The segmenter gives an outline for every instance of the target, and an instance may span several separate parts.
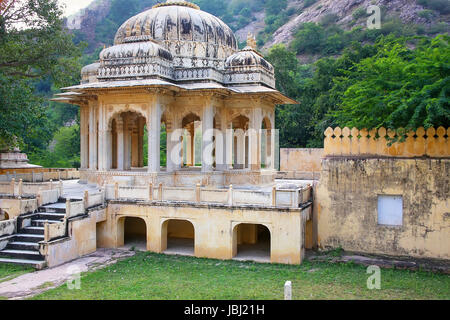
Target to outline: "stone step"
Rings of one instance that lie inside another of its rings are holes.
[[[25,259],[5,258],[1,258],[0,256],[0,263],[8,263],[22,265],[28,265],[32,266],[37,269],[43,269],[45,266],[45,260],[31,260]]]
[[[30,227],[26,227],[21,230],[21,233],[26,234],[31,234],[44,235],[44,227],[38,226],[28,226]]]
[[[39,248],[39,244],[35,242],[30,242],[12,241],[14,242],[9,242],[6,247],[6,249],[17,250],[38,250]]]
[[[58,222],[61,220],[56,220],[40,219],[36,219],[31,221],[32,226],[41,227],[42,227],[46,224],[45,223],[53,224]]]
[[[39,252],[40,251],[34,250],[23,250],[9,249],[5,249],[1,251],[0,252],[0,256],[2,257],[6,257],[20,259],[43,260],[43,258]]]
[[[39,210],[41,212],[61,213],[65,213],[66,209],[66,204],[64,203],[53,203],[55,204],[51,204],[40,207]]]
[[[44,240],[44,235],[36,234],[30,234],[18,233],[20,234],[15,234],[14,241],[17,242],[32,242],[36,243]]]
[[[65,216],[65,213],[46,212],[40,212],[36,220],[49,220],[58,221],[62,220]]]

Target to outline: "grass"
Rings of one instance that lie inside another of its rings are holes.
[[[69,290],[66,285],[50,290],[32,298],[35,299],[162,299],[184,299],[188,300],[237,299],[251,300],[270,299],[284,299],[283,288],[285,281],[292,280],[293,299],[450,299],[450,275],[387,269],[381,271],[381,290],[368,290],[366,284],[369,276],[365,267],[353,264],[333,264],[325,262],[305,262],[300,266],[294,266],[232,261],[224,261],[176,256],[170,256],[140,252],[131,258],[119,262],[106,268],[81,275],[81,290]]]
[[[53,282],[49,281],[47,282],[46,282],[37,287],[39,289],[44,289],[50,287],[51,287],[55,284]]]
[[[35,271],[35,269],[31,267],[27,266],[17,265],[14,264],[0,263],[0,283],[6,281],[10,280],[19,276],[23,274]]]

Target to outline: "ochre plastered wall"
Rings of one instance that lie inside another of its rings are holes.
[[[319,247],[341,248],[346,250],[360,252],[419,257],[450,259],[450,159],[402,159],[392,158],[374,159],[331,157],[323,160],[321,178],[317,188],[315,205],[317,210]],[[399,227],[378,225],[377,214],[378,195],[403,195],[403,225]]]
[[[310,208],[304,209],[273,209],[243,208],[231,208],[224,206],[213,206],[201,205],[197,206],[181,205],[168,205],[160,206],[150,203],[141,203],[141,204],[111,201],[107,206],[107,220],[99,224],[97,228],[97,246],[113,248],[120,247],[124,244],[124,227],[123,223],[124,217],[140,217],[145,220],[147,228],[147,247],[149,251],[161,253],[165,248],[167,236],[167,228],[163,228],[169,220],[187,220],[195,227],[195,256],[220,259],[233,259],[233,232],[240,223],[261,224],[267,227],[271,234],[271,263],[300,264],[303,256],[304,241],[303,234],[307,213]]]
[[[278,174],[280,178],[314,180],[320,178],[321,165],[324,149],[318,148],[314,149],[314,148],[305,149],[299,148],[295,149],[289,148],[280,148],[280,173]]]
[[[105,220],[105,209],[97,210],[91,211],[87,217],[82,217],[71,220],[69,220],[68,233],[68,237],[62,239],[49,242],[40,248],[42,254],[46,255],[47,267],[53,267],[75,259],[91,253],[95,252],[97,248],[97,239],[96,224]]]

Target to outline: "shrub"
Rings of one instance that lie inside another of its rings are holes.
[[[427,21],[431,21],[434,16],[434,14],[432,10],[429,10],[428,9],[418,12],[418,16],[427,20]]]
[[[441,13],[442,14],[446,14],[450,13],[450,8],[449,1],[447,0],[417,0],[418,4],[436,11]]]
[[[352,15],[355,20],[359,20],[361,18],[366,16],[367,14],[365,9],[361,7],[357,9],[353,12],[353,14]]]

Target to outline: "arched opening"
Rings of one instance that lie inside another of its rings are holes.
[[[147,141],[145,132],[146,122],[145,117],[138,113],[129,111],[130,112],[123,112],[115,116],[111,121],[110,126],[111,134],[110,136],[111,168],[123,171],[132,170],[140,171],[145,165],[146,154],[145,151],[145,142]]]
[[[186,255],[193,256],[195,253],[195,229],[193,225],[190,221],[184,220],[171,219],[163,223],[162,230],[162,250],[164,253],[171,254]]]
[[[273,153],[272,142],[272,126],[269,118],[265,117],[262,122],[262,126],[261,127],[262,131],[261,142],[261,164],[262,168],[272,168],[273,163],[272,151]]]
[[[248,133],[249,123],[249,119],[241,114],[233,119],[232,123],[233,135],[233,157],[232,155],[233,163],[233,169],[244,169],[249,167],[249,140]]]
[[[124,246],[129,248],[133,247],[136,249],[146,251],[147,249],[147,228],[145,220],[141,218],[133,217],[126,217],[123,222],[123,226]]]
[[[182,119],[182,129],[184,130],[183,139],[183,148],[182,152],[183,156],[183,167],[194,168],[192,167],[201,166],[201,154],[202,152],[201,147],[202,143],[201,130],[201,122],[200,117],[193,113],[190,113]]]
[[[239,260],[248,260],[260,262],[270,262],[271,258],[271,235],[270,231],[266,226],[258,224],[243,224],[236,225],[233,231],[233,258]]]
[[[5,211],[2,209],[0,209],[0,221],[10,220],[9,219],[9,214]]]

